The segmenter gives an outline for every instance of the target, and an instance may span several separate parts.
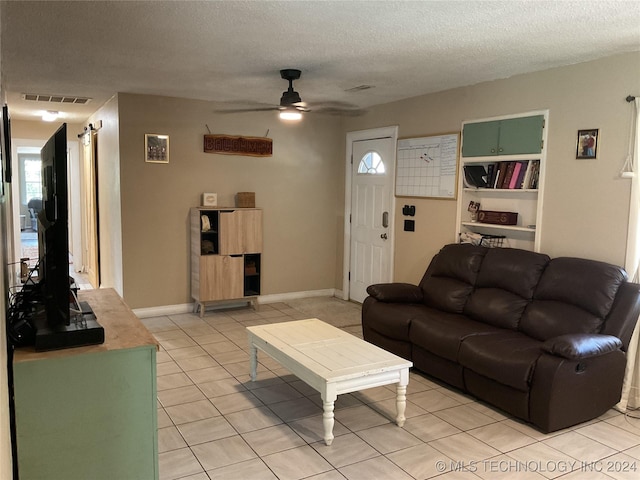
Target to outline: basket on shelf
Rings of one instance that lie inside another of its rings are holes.
[[[494,248],[503,247],[506,236],[496,235],[482,235],[481,242],[480,240],[480,245],[485,247]]]
[[[240,208],[255,208],[255,192],[238,192],[236,198],[236,206]]]
[[[469,243],[475,245],[483,246],[491,248],[498,248],[504,246],[504,241],[506,237],[501,235],[493,235],[481,234],[469,232],[460,233],[460,243]]]

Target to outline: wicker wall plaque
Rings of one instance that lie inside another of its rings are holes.
[[[204,152],[208,153],[232,155],[240,155],[262,157],[267,157],[272,156],[272,139],[263,137],[250,137],[210,134],[204,136]]]

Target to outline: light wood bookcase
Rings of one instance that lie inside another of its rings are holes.
[[[246,300],[256,308],[261,287],[261,259],[263,239],[262,226],[263,217],[262,210],[253,208],[193,207],[190,214],[191,234],[191,288],[194,305],[194,312],[200,311],[200,316],[204,315],[206,304],[232,300]]]

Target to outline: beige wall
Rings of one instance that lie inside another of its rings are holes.
[[[262,262],[262,295],[334,288],[339,232],[343,214],[343,132],[339,118],[309,114],[299,124],[284,124],[271,112],[220,115],[215,113],[215,104],[203,101],[125,94],[119,94],[120,142],[124,298],[132,308],[191,303],[190,290],[188,214],[190,207],[199,206],[202,192],[217,192],[219,205],[234,206],[234,195],[240,191],[255,191],[256,206],[264,209],[264,250]],[[273,156],[264,158],[203,153],[203,137],[207,132],[206,124],[213,133],[263,137],[267,131],[273,140]],[[144,133],[168,134],[170,138],[170,164],[144,163]]]
[[[581,64],[534,73],[419,97],[376,107],[367,115],[345,121],[346,132],[393,124],[399,125],[399,138],[459,131],[463,120],[468,120],[545,109],[549,109],[548,161],[547,165],[541,250],[555,257],[563,255],[585,257],[624,265],[625,255],[630,182],[617,176],[627,154],[631,105],[625,101],[626,95],[640,95],[640,53],[632,53]],[[418,282],[428,262],[441,246],[454,240],[456,206],[454,201],[398,198],[396,213],[395,279],[399,281]],[[577,130],[599,128],[600,140],[597,160],[575,160]],[[401,208],[405,204],[416,205],[416,233],[403,232]]]
[[[55,122],[45,122],[34,119],[33,121],[12,119],[11,124],[11,131],[14,144],[17,139],[41,140],[44,143],[54,134],[64,121],[63,119]],[[68,142],[78,142],[77,134],[81,133],[83,128],[82,124],[71,123],[67,123],[67,136]]]

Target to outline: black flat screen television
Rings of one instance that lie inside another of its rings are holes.
[[[38,216],[39,275],[42,295],[47,317],[47,322],[50,326],[70,324],[70,310],[69,297],[70,293],[68,239],[68,216],[67,199],[68,193],[66,160],[67,156],[66,124],[63,124],[41,150],[41,168],[43,207]]]
[[[43,207],[38,216],[38,236],[39,258],[38,272],[39,280],[39,295],[44,307],[44,315],[39,315],[35,320],[36,333],[35,342],[36,350],[50,350],[84,345],[104,343],[104,330],[98,323],[88,304],[77,302],[71,288],[73,281],[69,274],[68,199],[67,158],[67,127],[65,122],[47,142],[41,150],[41,165]]]

